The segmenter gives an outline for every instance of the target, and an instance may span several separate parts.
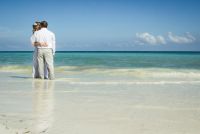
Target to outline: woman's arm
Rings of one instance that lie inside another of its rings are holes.
[[[49,45],[47,43],[43,42],[34,42],[34,46],[36,46],[47,47]]]

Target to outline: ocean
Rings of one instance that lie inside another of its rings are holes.
[[[122,52],[114,52],[110,51],[102,52],[66,52],[62,51],[56,53],[55,58],[55,68],[58,78],[75,78],[79,77],[83,78],[88,81],[98,80],[105,81],[113,80],[130,82],[136,81],[167,82],[171,81],[178,82],[200,82],[200,52],[133,52],[128,51]],[[26,72],[26,71],[30,74],[32,66],[32,52],[0,52],[0,71],[3,72],[3,71],[8,72],[8,71],[15,72]]]
[[[131,52],[127,51],[123,52],[111,52],[113,51],[105,52],[73,52],[61,51],[56,53],[55,60],[55,65],[56,67],[63,66],[71,66],[86,67],[109,68],[160,68],[181,69],[200,69],[200,52],[136,52]],[[0,52],[0,66],[14,66],[12,65],[21,66],[31,66],[32,64],[32,52],[22,52],[15,51],[11,52]]]

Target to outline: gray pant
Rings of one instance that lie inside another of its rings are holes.
[[[39,48],[38,51],[37,59],[38,61],[38,66],[39,78],[44,79],[44,65],[46,62],[47,68],[49,73],[47,74],[49,74],[48,78],[49,76],[49,79],[52,79],[50,80],[54,79],[54,62],[52,49],[44,48]]]

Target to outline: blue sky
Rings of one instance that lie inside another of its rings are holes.
[[[125,51],[123,50],[142,51],[168,51],[172,50],[177,51],[200,51],[200,25],[200,2],[197,0],[165,0],[167,1],[159,0],[41,0],[2,0],[0,3],[0,15],[1,19],[0,24],[0,51],[9,50],[33,50],[30,44],[30,37],[32,33],[32,24],[37,20],[39,21],[46,20],[50,23],[48,28],[56,34],[57,42],[57,50],[97,50],[118,50]]]

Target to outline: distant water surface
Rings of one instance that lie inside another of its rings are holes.
[[[184,69],[200,69],[200,52],[57,52],[55,58],[55,66],[72,66],[89,67],[112,68],[161,68]],[[0,66],[10,66],[14,65],[25,66],[31,66],[32,64],[32,52],[18,52],[15,51],[11,52],[0,52]]]

